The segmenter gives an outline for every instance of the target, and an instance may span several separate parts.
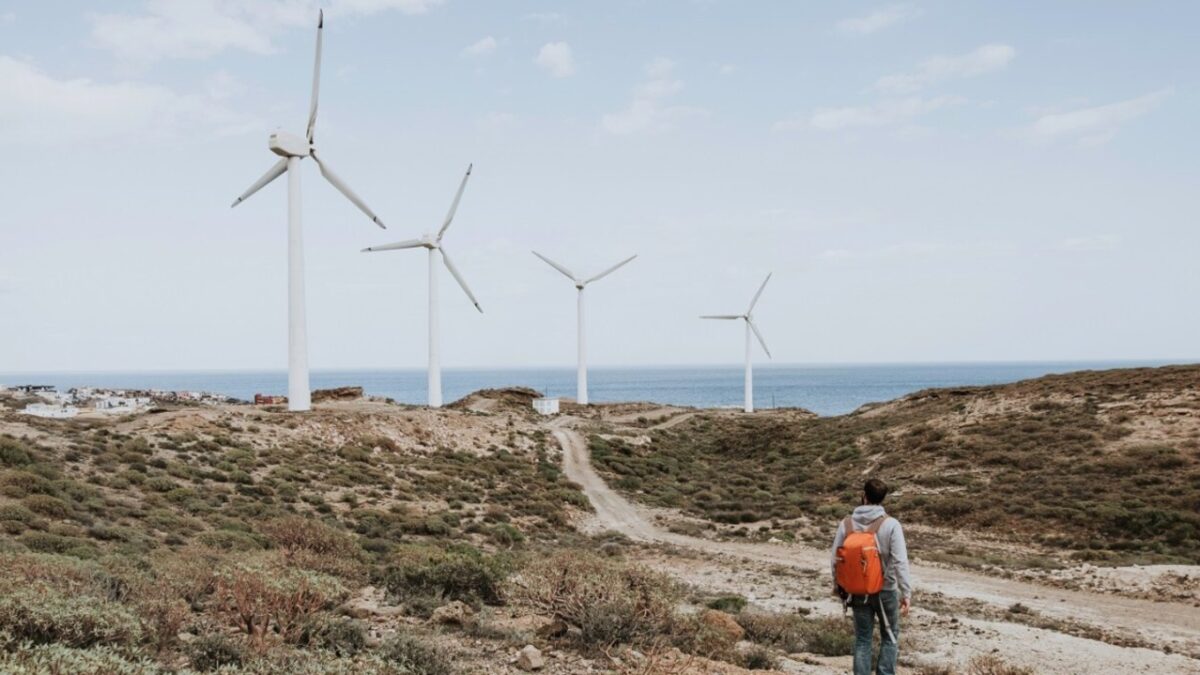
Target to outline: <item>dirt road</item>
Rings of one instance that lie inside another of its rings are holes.
[[[1151,643],[1168,644],[1185,653],[1200,653],[1200,609],[1180,603],[1164,603],[1054,588],[955,570],[914,565],[912,569],[915,587],[919,590],[940,592],[950,597],[971,598],[1004,608],[1020,603],[1048,617],[1083,622],[1127,634],[1141,636]],[[644,508],[632,503],[611,489],[591,466],[586,439],[571,427],[570,418],[561,418],[550,425],[563,450],[564,471],[571,480],[579,484],[595,508],[599,527],[620,532],[635,540],[661,543],[758,562],[806,569],[827,570],[829,565],[828,552],[804,546],[716,541],[669,532],[654,525]]]

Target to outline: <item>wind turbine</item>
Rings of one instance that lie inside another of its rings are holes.
[[[581,405],[588,405],[588,395],[585,338],[584,297],[584,290],[587,285],[610,274],[636,258],[636,254],[622,261],[602,272],[585,280],[581,280],[565,267],[551,260],[536,251],[532,251],[535,255],[573,281],[578,291],[577,296],[578,355],[577,364],[577,391],[576,402]]]
[[[323,15],[321,11],[318,22],[310,108],[305,138],[301,138],[285,132],[271,133],[267,147],[282,158],[230,205],[235,207],[284,173],[288,173],[288,314],[289,322],[288,345],[289,349],[288,406],[290,411],[307,411],[311,406],[307,352],[305,285],[299,163],[304,157],[311,157],[317,164],[323,177],[380,227],[385,228],[383,222],[333,171],[328,164],[318,157],[314,142],[314,128],[317,114],[322,47]]]
[[[439,357],[438,309],[438,285],[437,264],[439,257],[462,288],[477,310],[483,311],[478,302],[463,278],[446,253],[441,241],[454,217],[473,166],[469,165],[442,226],[436,235],[424,234],[421,238],[366,248],[362,252],[371,252],[425,247],[429,252],[428,268],[429,308],[428,330],[429,334],[428,357],[428,406],[436,408],[442,405],[441,375]]]
[[[745,365],[744,388],[744,411],[748,413],[753,412],[753,381],[751,351],[751,331],[755,335],[768,357],[771,356],[769,350],[761,333],[753,320],[753,310],[772,275],[768,274],[766,278],[754,296],[746,312],[739,315],[706,315],[699,318],[706,319],[731,320],[741,319],[745,321]]]

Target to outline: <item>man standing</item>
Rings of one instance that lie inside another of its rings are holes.
[[[906,543],[900,523],[886,514],[882,503],[888,492],[888,486],[876,477],[865,482],[862,497],[862,505],[856,507],[851,516],[840,523],[832,546],[831,565],[833,571],[835,592],[847,602],[853,611],[855,628],[854,675],[871,675],[872,655],[872,640],[876,615],[880,618],[881,647],[875,675],[894,675],[898,652],[898,641],[901,616],[907,617],[912,593]],[[848,595],[838,583],[838,562],[848,535],[856,532],[874,534],[877,551],[866,551],[873,556],[876,552],[883,569],[882,589],[876,594]]]

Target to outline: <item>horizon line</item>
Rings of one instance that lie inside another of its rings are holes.
[[[1140,365],[1188,365],[1200,363],[1200,358],[1119,358],[1107,358],[962,360],[862,361],[796,362],[767,362],[755,363],[755,370],[791,367],[814,368],[936,366],[1035,365],[1117,365],[1121,364]],[[156,369],[52,370],[28,370],[0,371],[0,376],[51,375],[158,375],[242,373],[247,374],[287,373],[287,367],[267,368],[246,368]],[[592,370],[619,370],[642,369],[655,370],[721,368],[745,368],[741,363],[684,363],[680,364],[602,364],[588,366]],[[456,371],[496,371],[575,370],[574,364],[552,365],[482,366],[443,366],[443,370]],[[399,366],[379,367],[358,366],[354,367],[324,367],[311,369],[312,373],[425,371],[426,366]]]

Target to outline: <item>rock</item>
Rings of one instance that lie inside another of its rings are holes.
[[[560,637],[568,632],[568,627],[561,619],[555,619],[539,627],[534,633],[539,637],[545,639]]]
[[[520,650],[517,661],[517,666],[526,671],[534,671],[542,669],[545,663],[542,653],[537,648],[532,645],[527,645]]]
[[[360,386],[348,386],[329,389],[321,389],[314,391],[311,395],[311,401],[315,403],[323,401],[340,400],[355,400],[363,398],[363,388]]]
[[[456,625],[465,626],[475,622],[474,611],[471,607],[460,601],[455,600],[434,610],[429,618],[431,623],[446,625]]]
[[[727,636],[734,642],[740,641],[745,635],[745,631],[736,621],[732,615],[718,610],[708,609],[701,613],[699,617],[700,622],[712,629]]]

